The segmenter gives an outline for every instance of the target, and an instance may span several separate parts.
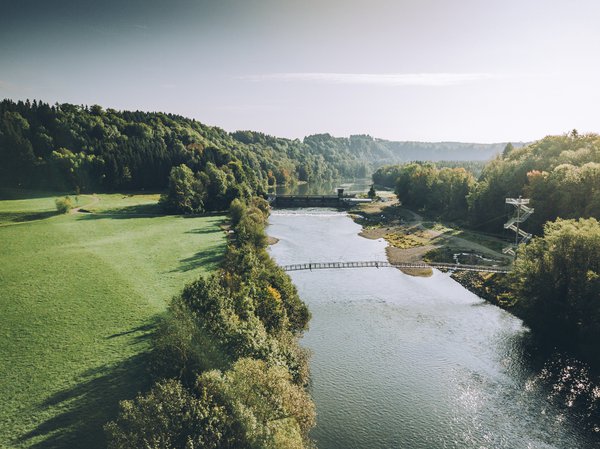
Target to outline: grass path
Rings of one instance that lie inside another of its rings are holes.
[[[131,217],[126,212],[107,216],[80,213],[70,214],[0,228],[0,414],[0,448],[24,447],[45,448],[99,448],[104,446],[102,425],[115,414],[118,400],[132,397],[145,386],[148,378],[146,368],[149,339],[156,319],[164,310],[169,299],[180,291],[185,283],[215,268],[223,254],[225,239],[219,227],[223,217],[186,218],[177,216]],[[0,200],[0,213],[30,213],[32,203],[25,201],[22,206]],[[119,210],[119,199],[111,197],[105,201],[113,212]],[[125,207],[136,207],[135,197],[126,196]],[[93,207],[100,207],[105,198],[100,195]],[[44,200],[34,199],[38,206],[48,204]],[[140,198],[140,203],[150,205],[148,198]]]
[[[81,209],[85,206],[86,208],[90,208],[95,206],[99,201],[100,203],[100,197],[97,196],[99,195],[93,194],[92,193],[90,201],[84,204],[79,204],[75,207],[70,210],[70,214],[80,213]]]

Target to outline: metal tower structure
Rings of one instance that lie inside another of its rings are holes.
[[[509,254],[515,257],[517,250],[519,244],[528,242],[531,238],[532,234],[525,232],[519,226],[532,215],[534,211],[534,209],[527,206],[529,203],[529,199],[523,199],[520,195],[519,198],[506,198],[506,203],[515,206],[516,210],[516,216],[511,217],[508,222],[504,224],[504,228],[515,232],[515,243],[503,249],[503,254]]]

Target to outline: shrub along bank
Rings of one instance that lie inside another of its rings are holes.
[[[600,368],[600,349],[597,344],[600,334],[600,224],[595,218],[560,220],[545,223],[543,235],[536,237],[527,245],[520,248],[512,271],[508,274],[473,273],[459,272],[451,275],[459,282],[473,292],[521,317],[544,342],[551,345],[567,346],[594,365]]]
[[[255,198],[247,202],[235,200],[230,209],[233,234],[222,269],[215,274],[192,282],[173,300],[157,334],[154,345],[153,369],[158,379],[151,391],[130,401],[122,401],[119,417],[105,426],[110,448],[146,447],[151,448],[304,448],[313,446],[307,435],[315,420],[314,405],[306,390],[308,382],[308,354],[298,345],[298,338],[307,327],[310,315],[288,276],[275,264],[266,251],[265,225],[268,215],[268,204],[262,199]]]

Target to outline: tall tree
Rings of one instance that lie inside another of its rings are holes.
[[[166,210],[179,213],[190,214],[199,213],[204,211],[204,199],[205,195],[202,185],[190,168],[183,164],[173,168],[169,177],[169,184],[167,193],[161,197],[161,203]]]
[[[600,338],[600,222],[591,218],[575,220],[556,220],[545,225],[543,237],[534,238],[531,243],[522,249],[515,264],[514,279],[519,311],[531,327],[546,337],[566,336],[576,343],[585,347],[587,352],[600,358],[600,349],[597,344]]]

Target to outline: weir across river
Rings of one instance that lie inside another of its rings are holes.
[[[286,265],[281,266],[285,271],[316,270],[329,269],[364,268],[383,268],[387,267],[400,268],[434,268],[458,271],[484,272],[495,273],[506,273],[510,272],[510,267],[504,267],[477,265],[457,264],[433,262],[413,262],[391,263],[387,261],[353,261],[349,262],[314,262]]]
[[[348,208],[361,203],[370,202],[373,200],[366,198],[356,198],[356,195],[344,195],[344,189],[339,188],[336,195],[279,195],[271,194],[268,198],[269,203],[279,208],[292,208],[315,207]]]

